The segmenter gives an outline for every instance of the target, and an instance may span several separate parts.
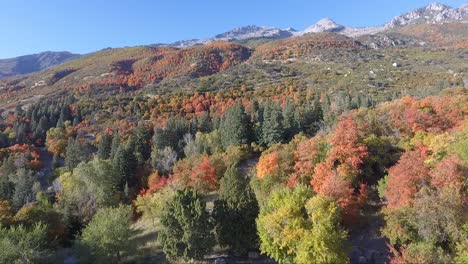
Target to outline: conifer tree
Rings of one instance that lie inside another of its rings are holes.
[[[259,208],[254,194],[247,179],[239,173],[236,167],[232,166],[226,170],[223,178],[220,181],[220,199],[215,202],[214,213],[214,217],[216,221],[216,231],[218,240],[221,245],[229,247],[232,251],[243,254],[249,249],[257,248],[258,239],[256,233],[256,225],[255,220],[258,214]]]
[[[246,114],[244,106],[241,103],[237,102],[226,111],[220,125],[220,129],[222,142],[223,146],[226,147],[233,145],[249,144],[251,139],[251,130],[250,119],[248,115]]]
[[[211,250],[214,245],[214,237],[211,231],[213,226],[209,214],[205,209],[206,205],[198,194],[191,190],[187,189],[183,191],[178,190],[170,202],[168,202],[164,208],[161,218],[162,229],[159,234],[158,238],[163,248],[164,253],[171,259],[182,257],[186,260],[192,259],[203,260],[203,256]]]
[[[270,146],[277,143],[282,143],[284,136],[283,122],[283,118],[280,106],[275,102],[267,102],[264,111],[263,115],[262,132],[262,141],[261,143],[267,146]]]
[[[106,159],[110,158],[111,151],[112,145],[112,137],[107,133],[103,133],[103,134],[99,143],[98,150],[98,157],[101,159]]]

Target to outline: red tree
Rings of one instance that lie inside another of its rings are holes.
[[[409,205],[413,197],[419,189],[422,182],[428,178],[429,170],[424,162],[428,155],[426,147],[420,147],[413,151],[405,152],[401,157],[397,164],[390,168],[387,186],[385,193],[388,203],[388,208],[400,208],[398,207]]]

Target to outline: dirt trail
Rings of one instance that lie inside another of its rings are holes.
[[[368,209],[364,214],[362,223],[362,227],[351,232],[350,233],[350,240],[352,247],[350,258],[350,263],[363,264],[378,264],[389,263],[389,258],[391,255],[390,251],[387,245],[388,240],[380,235],[380,230],[383,225],[383,220],[380,213],[381,205],[370,203]]]

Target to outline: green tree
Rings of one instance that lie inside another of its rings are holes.
[[[296,118],[296,109],[294,103],[290,98],[286,102],[282,112],[283,120],[284,135],[287,142],[288,140],[292,138],[299,132],[299,124]]]
[[[119,186],[120,190],[124,190],[123,189],[126,183],[130,188],[135,187],[137,183],[136,176],[136,171],[138,163],[136,156],[134,154],[133,149],[128,148],[124,147],[119,148],[114,157],[113,162],[114,167],[119,176],[120,181]]]
[[[222,143],[225,148],[232,145],[236,145],[249,144],[251,140],[251,128],[250,119],[248,115],[246,114],[244,106],[239,102],[237,102],[226,111],[221,121],[220,128]]]
[[[183,152],[183,147],[180,143],[184,135],[190,132],[190,129],[185,120],[180,118],[171,117],[167,120],[165,128],[156,128],[154,133],[153,140],[154,144],[157,149],[163,149],[166,147],[170,147],[178,153],[179,157]]]
[[[111,158],[113,159],[118,150],[120,146],[120,139],[119,135],[117,131],[116,130],[113,134],[111,146],[110,157]]]
[[[66,149],[65,164],[68,170],[70,171],[74,169],[82,160],[83,162],[83,152],[81,146],[81,145],[78,140],[76,140],[71,137],[68,139],[68,143]]]
[[[131,206],[121,205],[119,207],[111,208],[106,208],[100,209],[89,223],[84,229],[80,238],[78,247],[83,247],[89,251],[96,262],[102,263],[106,262],[108,263],[114,260],[121,261],[124,254],[128,254],[133,252],[135,248],[135,243],[130,239],[133,234],[131,227],[132,210]]]
[[[163,248],[164,253],[171,259],[181,257],[186,260],[191,259],[202,259],[204,254],[208,253],[214,245],[214,236],[212,233],[213,225],[208,212],[206,210],[206,205],[198,194],[191,190],[187,189],[183,191],[177,191],[172,200],[167,203],[164,209],[160,220],[162,227],[158,238]]]
[[[32,228],[36,223],[41,222],[46,226],[47,240],[49,244],[55,246],[64,241],[67,232],[66,227],[61,215],[53,208],[48,206],[40,205],[37,203],[32,203],[24,206],[17,212],[14,218],[15,222],[23,225],[27,228]]]
[[[305,207],[307,211],[310,227],[304,235],[301,240],[297,250],[297,255],[295,259],[295,263],[302,263],[306,264],[313,260],[317,263],[348,263],[348,258],[347,254],[348,250],[346,246],[347,232],[340,226],[341,216],[339,207],[335,202],[327,198],[316,195],[306,203]]]
[[[280,263],[309,263],[312,259],[318,263],[343,263],[348,262],[347,255],[346,238],[347,234],[340,225],[341,218],[338,206],[335,202],[319,196],[312,197],[312,191],[301,186],[299,186],[294,189],[285,188],[275,191],[267,202],[260,207],[260,214],[257,220],[257,227],[260,240],[260,248],[262,252],[267,254]]]
[[[267,146],[270,146],[277,143],[281,143],[283,141],[284,135],[283,122],[283,118],[280,106],[277,102],[267,102],[266,106],[265,106],[263,114],[262,133],[262,137],[261,143]]]
[[[37,184],[37,178],[34,172],[30,170],[23,168],[19,168],[15,175],[11,175],[10,179],[14,185],[14,190],[12,198],[12,204],[14,208],[18,210],[25,204],[29,202],[33,202],[35,199],[35,191],[33,187]]]
[[[98,154],[97,154],[100,159],[106,159],[110,158],[112,146],[112,138],[109,134],[105,132],[102,136],[98,146]]]
[[[244,253],[250,249],[256,248],[258,244],[258,238],[256,234],[256,225],[255,220],[258,214],[258,205],[254,194],[246,177],[241,176],[236,167],[232,166],[226,170],[223,178],[220,181],[220,199],[215,202],[214,213],[214,217],[216,221],[216,231],[219,243],[223,246],[227,246],[232,250],[239,253]]]
[[[122,190],[118,189],[121,182],[120,176],[116,171],[109,160],[95,159],[86,163],[81,163],[71,172],[66,172],[60,176],[58,182],[60,187],[57,193],[58,203],[59,207],[64,211],[64,218],[73,219],[75,215],[82,222],[86,222],[90,220],[97,210],[101,208],[118,204],[119,199],[122,195]]]
[[[150,158],[151,154],[151,143],[150,145],[151,138],[151,134],[146,127],[142,125],[138,129],[136,133],[135,152],[138,158],[141,162],[142,163],[146,161]]]
[[[9,227],[11,228],[0,227],[0,263],[37,263],[44,258],[47,252],[46,249],[47,238],[46,233],[46,226],[40,223],[36,223],[32,228],[28,229],[22,225]]]

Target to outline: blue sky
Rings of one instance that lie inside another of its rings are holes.
[[[352,26],[367,26],[383,24],[395,16],[415,8],[424,6],[433,1],[427,0],[329,0],[325,1],[313,0],[238,0],[234,1],[210,0],[170,0],[164,1],[154,0],[0,0],[0,59],[49,50],[58,51],[66,50],[77,53],[86,53],[109,47],[116,47],[140,45],[194,38],[206,38],[239,26],[254,24],[260,26],[291,27],[301,30],[325,17],[330,17],[340,24]],[[457,7],[467,2],[467,0],[440,0],[441,3]]]

